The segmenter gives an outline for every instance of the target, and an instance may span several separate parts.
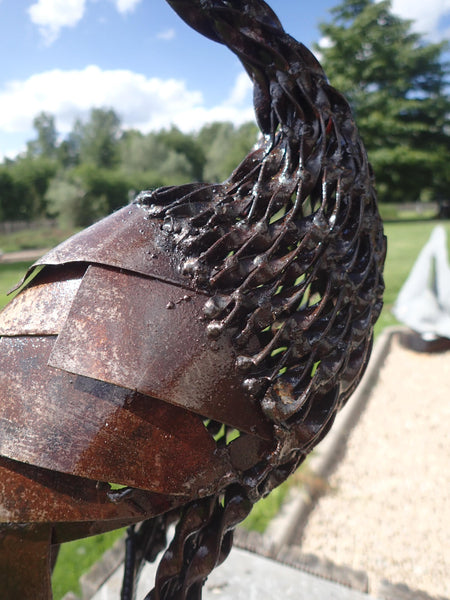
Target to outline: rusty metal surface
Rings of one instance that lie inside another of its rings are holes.
[[[158,280],[99,267],[91,266],[85,276],[64,327],[56,342],[48,363],[56,368],[119,385],[188,409],[203,416],[270,439],[271,427],[259,407],[241,385],[241,378],[235,369],[235,354],[229,336],[216,341],[208,338],[203,311],[205,300],[203,296]]]
[[[31,266],[28,275],[38,266],[47,265],[63,265],[80,262],[94,264],[101,264],[124,269],[158,278],[162,280],[181,285],[190,286],[190,281],[177,267],[177,257],[170,254],[165,246],[165,239],[161,237],[161,226],[148,218],[148,211],[134,204],[129,204],[111,215],[68,239],[43,256]],[[181,186],[180,195],[185,188]]]
[[[51,600],[52,596],[51,587],[51,524],[30,524],[12,525],[7,528],[0,529],[0,595],[6,600]]]
[[[86,267],[81,265],[62,268],[47,268],[37,274],[27,287],[16,296],[12,300],[0,313],[0,335],[4,336],[25,335],[50,335],[59,333],[67,317],[73,299],[77,291]]]
[[[97,523],[97,529],[90,524],[90,530],[94,529],[96,533],[110,528],[116,528],[118,522],[129,523],[149,518],[168,511],[185,502],[186,498],[143,492],[139,490],[115,491],[107,484],[36,467],[9,459],[0,457],[0,523],[31,523],[35,522],[74,523],[80,532],[79,524],[89,530],[85,522]],[[106,522],[113,522],[114,526],[110,526]]]
[[[0,453],[4,456],[41,467],[92,479],[143,488],[156,492],[189,496],[204,494],[220,482],[231,470],[227,458],[218,454],[214,442],[198,416],[158,400],[109,384],[80,376],[76,376],[45,366],[54,342],[54,336],[28,338],[4,338],[0,341],[2,401],[0,405]]]

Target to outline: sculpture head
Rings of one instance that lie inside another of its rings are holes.
[[[180,520],[175,539],[159,565],[156,587],[161,598],[172,598],[173,590],[199,590],[210,569],[225,557],[231,546],[231,532],[255,502],[288,477],[329,430],[336,414],[358,384],[369,358],[374,323],[381,309],[385,244],[377,208],[370,166],[345,99],[329,85],[319,64],[308,50],[285,33],[272,10],[262,0],[168,1],[199,32],[225,45],[238,55],[254,83],[256,117],[262,133],[261,141],[223,184],[197,183],[140,193],[135,202],[63,243],[33,265],[42,269],[0,315],[1,406],[0,411],[0,475],[12,491],[1,500],[0,515],[4,522],[34,524],[32,531],[46,531],[45,545],[146,520],[138,539],[142,547],[171,520]],[[134,565],[127,570],[124,589],[133,589]],[[24,489],[23,503],[16,496]]]

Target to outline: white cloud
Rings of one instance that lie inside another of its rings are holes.
[[[4,159],[9,159],[13,160],[18,157],[18,155],[25,151],[25,146],[24,146],[20,149],[14,149],[8,148],[8,149],[4,151],[0,149],[0,163],[4,162],[6,160]],[[2,1],[3,0],[0,0],[0,5]]]
[[[219,105],[206,108],[201,91],[189,90],[182,80],[152,78],[127,70],[102,70],[97,66],[89,66],[84,69],[67,71],[53,70],[34,75],[26,80],[10,82],[0,93],[0,133],[23,133],[24,140],[30,139],[33,118],[41,111],[47,111],[55,116],[58,130],[63,134],[70,131],[76,118],[86,118],[92,107],[111,107],[120,115],[124,128],[137,128],[145,133],[175,124],[184,131],[198,130],[203,124],[216,120],[227,120],[240,124],[253,118],[253,112],[250,91],[252,86],[245,81],[246,75],[240,73],[228,98]]]
[[[175,38],[176,34],[175,30],[172,28],[165,30],[157,34],[157,39],[160,39],[165,41],[169,41]]]
[[[323,58],[323,55],[322,50],[330,48],[333,46],[333,42],[330,37],[326,36],[324,36],[319,39],[318,44],[318,48],[314,48],[313,52],[318,61],[321,62]]]
[[[60,31],[63,27],[74,27],[82,19],[85,9],[85,0],[39,0],[29,7],[28,11],[31,21],[38,26],[44,40],[48,44],[53,43],[59,35]]]
[[[319,47],[325,49],[330,48],[333,46],[333,42],[330,37],[326,36],[322,36],[324,37],[321,37],[318,43]]]
[[[252,91],[253,87],[251,80],[246,72],[242,71],[237,77],[233,88],[227,101],[227,104],[234,106],[238,106],[243,104],[248,101],[251,96]]]
[[[127,12],[132,12],[141,1],[142,0],[114,0],[114,2],[118,11],[122,14],[129,13]]]
[[[413,29],[419,33],[434,39],[442,39],[445,32],[439,30],[440,20],[450,14],[450,0],[429,0],[425,3],[421,0],[392,0],[392,11],[402,18],[413,20]]]
[[[39,30],[46,44],[50,46],[58,37],[63,27],[75,27],[83,17],[86,10],[86,0],[38,0],[28,8],[28,13],[32,22],[39,27]],[[142,0],[113,0],[115,6],[120,14],[125,14],[133,11]]]

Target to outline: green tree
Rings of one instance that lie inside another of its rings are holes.
[[[75,128],[59,145],[57,149],[57,159],[62,168],[65,169],[78,165],[80,161],[80,137]],[[82,124],[78,121],[79,127]]]
[[[392,15],[390,0],[345,0],[331,11],[334,18],[331,23],[322,23],[320,28],[327,43],[317,46],[323,58],[321,62],[332,84],[346,96],[354,111],[358,125],[376,175],[378,192],[381,200],[398,202],[447,196],[450,183],[450,144],[449,123],[450,103],[448,95],[448,65],[443,62],[443,54],[447,46],[443,43],[426,43],[418,34],[411,32],[411,22]]]
[[[1,215],[4,220],[23,220],[30,221],[45,216],[47,211],[46,193],[51,180],[57,172],[57,162],[44,157],[32,158],[26,156],[0,168],[0,181]]]
[[[46,194],[47,205],[50,216],[57,219],[61,227],[85,226],[89,225],[97,218],[95,207],[93,207],[80,182],[66,174],[60,174],[52,179]]]
[[[25,186],[19,186],[8,166],[0,166],[0,221],[11,221],[24,219],[26,216],[26,208],[21,201],[21,197],[22,193],[26,192]]]
[[[74,126],[73,134],[71,139],[74,146],[79,145],[79,153],[81,162],[92,164],[101,168],[111,168],[116,166],[119,161],[119,157],[118,146],[121,122],[119,116],[111,109],[95,108],[91,110],[90,116],[88,121],[84,123],[77,121]]]
[[[57,147],[57,133],[54,116],[50,113],[42,112],[33,119],[33,126],[37,133],[37,138],[27,143],[27,154],[32,157],[41,157],[53,159],[56,155]]]
[[[165,163],[169,158],[170,150],[164,142],[160,139],[158,133],[152,133],[145,135],[135,130],[131,130],[124,133],[120,142],[121,164],[125,170],[132,173],[137,172],[145,172],[150,170],[155,172],[160,173]]]
[[[176,158],[173,153],[183,156],[187,159],[193,179],[199,181],[203,180],[203,170],[205,163],[205,156],[202,147],[192,135],[182,133],[177,127],[172,126],[170,130],[163,130],[156,135],[157,142],[165,146],[172,151],[172,156],[171,160],[174,165],[180,165],[184,162],[180,158]]]
[[[198,140],[204,152],[206,159],[204,170],[204,179],[207,181],[222,181],[228,178],[237,165],[241,162],[257,140],[258,129],[254,123],[249,122],[237,128],[231,122],[214,122],[203,127],[198,134]]]
[[[74,168],[59,173],[51,182],[46,194],[46,200],[48,204],[48,211],[52,216],[57,217],[61,224],[65,226],[70,225],[84,227],[127,204],[130,199],[130,192],[133,188],[131,177],[120,170],[103,169],[87,162]]]
[[[120,143],[121,166],[126,172],[135,174],[142,173],[152,174],[151,181],[163,181],[162,185],[182,184],[194,180],[200,180],[205,160],[203,151],[193,135],[184,134],[173,127],[170,131],[164,130],[146,135],[134,130],[126,131],[122,136]]]

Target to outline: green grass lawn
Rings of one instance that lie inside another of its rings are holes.
[[[429,238],[432,230],[438,223],[437,221],[410,221],[408,222],[389,222],[385,224],[385,230],[388,240],[388,251],[385,272],[386,291],[385,296],[385,305],[376,327],[377,334],[387,326],[398,323],[390,312],[401,287],[412,267],[421,249]],[[90,567],[117,538],[122,532],[114,533],[78,541],[63,545],[54,575],[54,599],[60,600],[70,589],[79,594],[78,580],[81,574],[87,571]],[[246,523],[247,528],[263,531],[270,520],[277,512],[287,492],[287,487],[285,484],[256,506]],[[19,281],[28,267],[28,263],[0,264],[0,307],[7,303],[6,291]],[[447,232],[448,240],[450,240],[450,221],[442,222]]]
[[[0,233],[0,248],[2,252],[14,252],[19,250],[23,250],[49,248],[56,246],[57,244],[71,236],[77,230],[69,228],[61,228],[48,226],[44,227],[24,229],[17,232],[9,233]]]
[[[64,544],[61,547],[53,574],[52,580],[52,584],[54,600],[60,600],[67,593],[71,591],[78,596],[82,596],[79,584],[79,579],[82,574],[88,571],[91,567],[114,543],[118,539],[124,534],[124,530],[118,530],[112,532],[78,540]]]
[[[0,263],[0,308],[4,306],[12,297],[7,295],[8,291],[20,281],[26,272],[30,264],[29,262],[7,263]]]

